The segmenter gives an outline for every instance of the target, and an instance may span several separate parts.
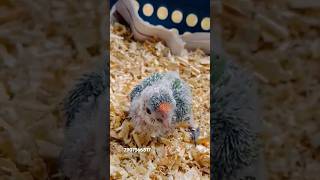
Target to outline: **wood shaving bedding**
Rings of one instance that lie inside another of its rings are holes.
[[[184,179],[209,179],[210,159],[210,154],[209,135],[210,137],[209,103],[210,92],[209,90],[210,58],[200,50],[190,53],[183,57],[179,57],[171,55],[170,51],[163,43],[156,39],[150,41],[140,42],[133,40],[131,32],[124,26],[117,23],[111,26],[110,45],[111,49],[110,56],[110,64],[111,68],[110,73],[111,82],[110,87],[111,110],[110,115],[111,120],[110,129],[112,135],[110,156],[111,162],[111,179]],[[186,80],[191,86],[193,95],[193,108],[194,118],[196,122],[200,127],[201,136],[198,142],[199,144],[196,148],[190,140],[190,135],[186,128],[182,124],[172,133],[160,138],[152,138],[147,135],[140,135],[135,132],[128,116],[129,102],[128,95],[134,86],[141,80],[155,72],[163,72],[166,71],[178,71],[182,79]],[[124,152],[124,148],[129,148],[132,147],[147,147],[151,148],[151,152],[139,153],[134,153]]]

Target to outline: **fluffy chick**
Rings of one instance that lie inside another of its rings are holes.
[[[60,167],[66,179],[77,180],[86,180],[105,179],[105,171],[107,151],[106,136],[106,122],[102,120],[107,119],[106,106],[107,108],[106,99],[107,86],[106,75],[106,70],[101,73],[92,73],[84,75],[64,100],[64,110],[66,119],[65,138],[64,148],[60,154]]]
[[[131,103],[129,115],[134,122],[135,128],[138,132],[141,131],[148,133],[155,137],[163,135],[173,128],[178,122],[187,121],[191,131],[191,136],[195,144],[197,138],[199,135],[199,128],[196,128],[193,118],[192,111],[192,95],[189,87],[179,76],[178,72],[167,72],[165,73],[155,73],[145,79],[140,83],[134,87],[130,94],[130,99]]]
[[[228,180],[251,179],[263,180],[265,176],[265,168],[263,162],[263,157],[260,148],[258,135],[262,128],[259,113],[259,106],[256,86],[251,75],[233,61],[229,60],[222,56],[220,58],[214,57],[212,63],[215,70],[212,74],[213,83],[211,87],[212,95],[212,117],[210,125],[211,125],[211,141],[213,152],[211,161],[213,165],[211,175],[216,179]]]

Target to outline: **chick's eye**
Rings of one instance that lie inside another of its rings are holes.
[[[146,108],[146,112],[149,114],[151,114],[151,112],[149,108]]]

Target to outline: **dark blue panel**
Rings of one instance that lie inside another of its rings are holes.
[[[201,20],[205,17],[210,17],[210,0],[196,0],[198,1],[190,0],[174,0],[176,1],[168,0],[138,0],[139,4],[140,4],[139,15],[143,20],[147,21],[151,24],[156,25],[161,25],[169,29],[174,28],[178,29],[180,34],[182,34],[185,32],[208,32],[211,30],[204,31],[201,27]],[[187,26],[186,22],[186,18],[188,14],[190,14],[191,13],[195,14],[198,18],[198,22],[196,26],[195,27],[191,27]],[[178,10],[182,12],[183,14],[183,18],[182,22],[177,24],[171,21],[171,15],[174,10]],[[162,6],[167,7],[168,11],[168,17],[164,20],[160,20],[157,16],[157,9]],[[142,10],[144,5],[148,3],[153,5],[154,10],[153,15],[149,17],[144,15]]]

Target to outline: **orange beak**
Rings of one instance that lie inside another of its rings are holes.
[[[168,113],[172,108],[172,107],[170,103],[161,103],[159,106],[158,111],[161,112]]]
[[[161,115],[163,119],[163,124],[165,128],[169,128],[169,124],[168,113],[171,111],[172,107],[170,103],[161,103],[159,106],[158,110]]]

